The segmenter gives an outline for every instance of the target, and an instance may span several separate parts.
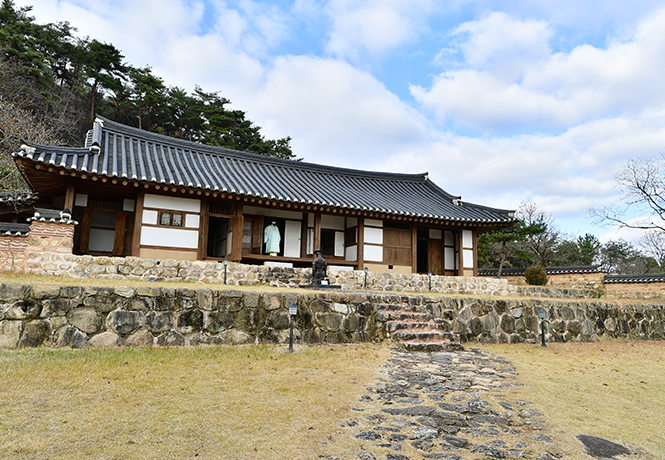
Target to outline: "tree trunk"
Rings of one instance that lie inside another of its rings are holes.
[[[90,126],[92,127],[94,123],[95,115],[95,102],[97,89],[98,85],[98,81],[96,79],[95,81],[92,88],[91,95],[91,103],[90,122]]]
[[[501,278],[503,266],[505,262],[506,258],[506,252],[505,254],[506,248],[506,244],[505,241],[502,245],[501,257],[497,278],[499,279]]]

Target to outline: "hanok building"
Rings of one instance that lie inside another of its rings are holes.
[[[268,157],[176,139],[133,128],[98,117],[86,138],[85,147],[77,148],[26,144],[14,155],[15,161],[32,189],[39,194],[38,207],[71,211],[72,218],[79,222],[74,232],[74,254],[129,256],[157,259],[197,260],[222,259],[252,264],[309,266],[315,250],[320,247],[331,268],[368,269],[376,272],[419,273],[472,276],[477,274],[476,236],[481,233],[514,225],[514,212],[467,203],[447,193],[432,182],[426,174],[394,174],[354,170]],[[273,223],[278,227],[280,238],[277,255],[267,255],[264,232]]]

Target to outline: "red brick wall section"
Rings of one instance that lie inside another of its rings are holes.
[[[64,261],[64,256],[72,254],[74,229],[74,225],[68,224],[32,221],[30,228],[30,232],[27,237],[15,236],[0,236],[0,272],[11,273],[55,274],[58,270],[58,266]]]
[[[27,259],[26,252],[27,246],[27,237],[15,236],[0,236],[0,272],[7,273],[24,273]]]

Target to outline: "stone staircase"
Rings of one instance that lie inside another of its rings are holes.
[[[383,333],[401,347],[409,351],[423,351],[427,352],[464,350],[459,341],[459,337],[456,333],[445,330],[447,325],[439,321],[421,305],[377,304],[375,308],[375,319],[383,325]]]

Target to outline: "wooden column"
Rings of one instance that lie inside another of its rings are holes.
[[[303,258],[307,257],[307,241],[308,219],[308,213],[304,212],[301,227],[301,238],[300,253],[300,257]]]
[[[204,260],[207,255],[207,244],[209,221],[209,201],[206,197],[201,200],[200,226],[199,227],[199,241],[197,251],[197,260]]]
[[[69,209],[70,212],[73,212],[74,203],[75,195],[75,189],[74,182],[72,181],[67,184],[65,199],[64,204],[64,209]]]
[[[89,245],[92,213],[93,209],[91,208],[85,208],[81,225],[81,229],[80,252],[83,254],[87,254],[89,251]]]
[[[418,254],[417,249],[418,238],[417,237],[417,226],[414,222],[411,225],[411,233],[412,267],[412,273],[417,273],[418,262],[417,259]]]
[[[357,256],[358,270],[364,270],[364,217],[360,216],[358,219],[358,238],[357,245],[358,243]]]
[[[142,221],[143,210],[144,202],[144,197],[145,193],[142,191],[137,194],[135,212],[134,224],[131,241],[132,240],[131,255],[135,257],[140,257],[140,241]]]
[[[473,272],[473,276],[476,277],[478,276],[478,261],[477,240],[477,232],[473,230],[472,234],[473,248],[473,257],[474,263]]]
[[[236,204],[236,214],[233,220],[232,246],[231,257],[228,259],[235,262],[240,262],[242,258],[242,248],[243,226],[244,222],[243,215],[243,206],[240,204]]]
[[[463,231],[461,228],[458,232],[458,269],[456,275],[457,276],[463,276],[464,274],[463,257],[464,246],[463,248]]]
[[[126,230],[127,212],[125,211],[119,211],[116,215],[115,233],[114,242],[114,246],[112,252],[112,256],[122,256],[124,252],[125,234]]]
[[[314,220],[314,243],[313,248],[315,252],[318,249],[322,249],[321,246],[321,212],[316,212]]]

